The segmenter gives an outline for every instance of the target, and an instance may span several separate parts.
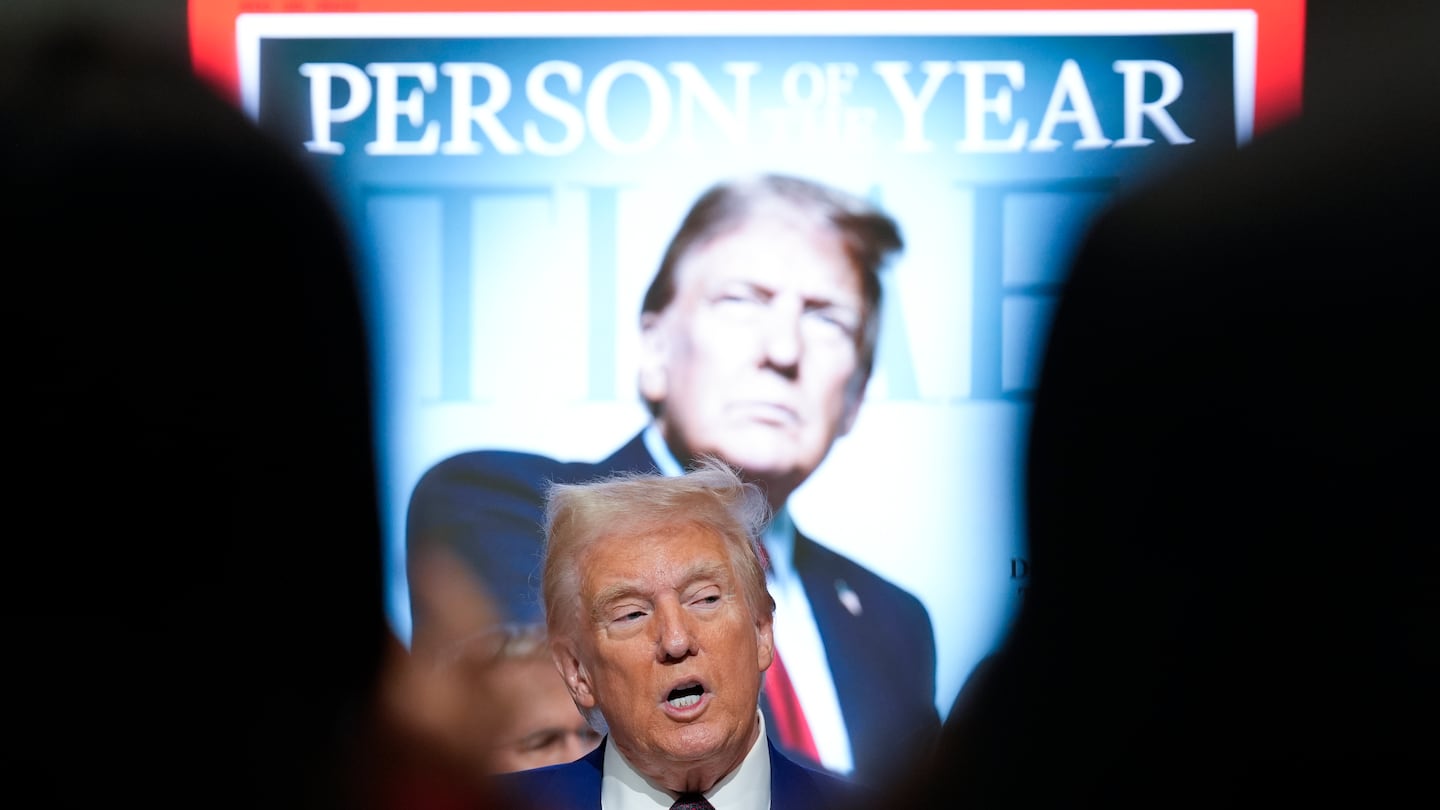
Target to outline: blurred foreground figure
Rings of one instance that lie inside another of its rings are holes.
[[[1352,91],[1316,104],[1317,114],[1273,131],[1231,157],[1195,166],[1117,204],[1085,243],[1061,299],[1037,393],[1029,452],[1028,506],[1033,582],[1007,645],[968,684],[948,721],[937,767],[916,783],[911,802],[945,796],[960,807],[1172,805],[1326,798],[1360,783],[1371,799],[1433,778],[1437,755],[1437,532],[1433,509],[1439,404],[1433,353],[1440,340],[1440,292],[1430,200],[1440,182],[1440,112],[1428,88],[1439,70],[1435,48],[1398,36],[1355,55]],[[1438,30],[1433,12],[1413,35]]]
[[[12,440],[8,442],[7,647],[12,790],[47,805],[80,806],[97,800],[155,806],[306,808],[393,806],[419,794],[446,807],[474,806],[479,798],[451,775],[421,711],[453,701],[437,679],[415,675],[384,621],[366,343],[346,236],[326,199],[305,172],[242,115],[161,51],[89,32],[11,29],[0,43],[0,211],[6,250],[6,341]],[[431,593],[484,615],[484,595],[442,586]]]

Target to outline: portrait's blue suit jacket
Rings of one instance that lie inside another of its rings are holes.
[[[496,776],[497,798],[514,810],[600,810],[604,755],[608,737],[594,751],[574,762]],[[824,772],[810,769],[794,762],[781,753],[767,740],[771,769],[771,810],[862,810],[873,805],[868,790]]]
[[[914,596],[865,567],[797,532],[793,561],[814,614],[850,738],[855,767],[849,777],[861,783],[880,784],[929,754],[941,727],[935,704],[936,654],[932,624],[924,605]],[[543,501],[547,484],[584,482],[619,471],[654,471],[658,468],[639,435],[600,463],[563,462],[540,455],[508,451],[470,451],[445,459],[426,473],[413,491],[408,515],[407,540],[410,555],[438,544],[464,559],[495,598],[508,621],[540,621],[543,616],[539,596]],[[419,603],[413,604],[416,635],[423,633],[426,620]]]

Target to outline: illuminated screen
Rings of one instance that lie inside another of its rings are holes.
[[[972,667],[996,646],[1021,601],[1029,571],[1021,500],[1023,439],[1046,331],[1069,257],[1093,216],[1129,186],[1202,154],[1230,151],[1299,108],[1304,2],[913,3],[908,9],[832,10],[815,1],[772,12],[736,2],[677,12],[661,2],[611,12],[599,3],[371,2],[366,3],[235,3],[194,2],[190,27],[196,65],[324,176],[365,250],[362,283],[373,333],[390,619],[402,639],[414,631],[405,567],[409,500],[426,471],[456,454],[502,450],[569,462],[599,462],[637,438],[651,420],[636,384],[648,354],[639,319],[644,293],[691,202],[717,181],[766,172],[804,177],[856,195],[894,218],[905,246],[885,270],[874,368],[851,428],[789,498],[785,507],[798,533],[917,598],[932,624],[936,659],[932,702],[943,718]],[[420,516],[422,523],[451,523],[447,537],[478,567],[499,553],[519,554],[504,570],[481,570],[513,617],[538,614],[530,586],[541,541],[530,506],[506,517],[488,472],[448,486],[433,502],[468,514]],[[816,621],[836,603],[858,621],[881,606],[862,600],[858,583],[839,576],[809,592]],[[851,713],[835,648],[825,642],[843,715]],[[837,760],[859,768],[866,749],[858,743]],[[502,469],[514,456],[479,455]]]

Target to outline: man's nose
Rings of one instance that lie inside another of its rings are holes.
[[[662,660],[679,660],[695,653],[694,638],[689,617],[677,600],[663,600],[656,608],[659,637],[658,641],[659,655]]]
[[[792,376],[797,370],[803,350],[802,319],[803,314],[797,304],[781,300],[772,303],[762,328],[764,358],[766,365]]]

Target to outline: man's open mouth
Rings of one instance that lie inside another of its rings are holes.
[[[673,707],[680,709],[687,708],[699,702],[704,691],[700,684],[696,683],[674,688],[667,696],[666,700]]]

